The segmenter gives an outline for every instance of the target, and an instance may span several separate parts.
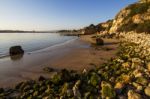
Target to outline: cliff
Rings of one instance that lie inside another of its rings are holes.
[[[139,1],[133,4],[129,5],[121,10],[115,17],[114,19],[106,21],[106,22],[101,23],[97,25],[91,25],[82,29],[82,31],[84,34],[88,34],[101,33],[99,34],[106,33],[104,34],[109,33],[116,33],[125,32],[129,32],[133,31],[137,33],[150,33],[150,0],[139,0]]]
[[[127,32],[134,31],[138,33],[145,32],[149,33],[150,31],[150,0],[140,0],[139,2],[132,4],[123,9],[118,13],[114,19],[112,26],[109,31],[110,33],[121,32]]]
[[[113,20],[108,20],[108,21],[101,23],[97,24],[99,25],[94,25],[92,24],[89,26],[82,29],[81,30],[82,33],[85,34],[92,34],[101,32],[105,32],[109,31],[112,25]]]

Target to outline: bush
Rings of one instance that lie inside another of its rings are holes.
[[[121,26],[118,30],[119,32],[122,31],[127,32],[132,31],[136,31],[138,33],[147,32],[145,33],[150,33],[150,20],[146,20],[148,21],[145,21],[142,23],[137,24],[132,22],[133,21],[129,21],[128,24],[125,24]]]
[[[138,14],[142,14],[146,13],[150,6],[150,3],[135,3],[137,4],[132,4],[125,9],[128,10],[128,9],[131,10],[130,14],[126,17],[124,18],[124,22],[128,20],[129,20],[128,23],[124,24],[118,28],[118,32],[125,32],[134,31],[138,33],[144,32],[148,32],[146,33],[150,32],[150,20],[146,20],[142,23],[136,24],[137,23],[133,23],[132,18],[133,16]]]
[[[148,7],[149,9],[150,3],[135,3],[137,4],[132,4],[128,7],[127,8],[127,9],[131,9],[131,11],[129,15],[127,16],[130,17],[131,17],[137,14],[142,14],[146,12],[147,12]]]
[[[137,33],[142,32],[150,33],[150,20],[146,21],[143,22],[145,23],[142,23],[137,26],[136,32],[139,32]]]

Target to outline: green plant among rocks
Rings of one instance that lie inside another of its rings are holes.
[[[103,81],[101,84],[102,90],[101,89],[102,98],[115,98],[116,94],[111,84],[108,83]]]

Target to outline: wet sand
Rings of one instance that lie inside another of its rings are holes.
[[[110,57],[115,57],[115,53],[117,52],[117,48],[118,44],[117,45],[117,40],[109,39],[104,39],[105,43],[105,45],[101,47],[95,48],[96,47],[91,47],[91,42],[95,42],[91,39],[91,35],[87,35],[85,36],[81,36],[81,37],[77,39],[59,46],[51,47],[53,48],[48,48],[40,52],[34,53],[28,54],[30,53],[23,54],[25,55],[21,58],[17,60],[11,60],[10,57],[7,57],[0,59],[0,87],[11,87],[15,85],[17,83],[26,80],[36,79],[41,75],[49,77],[54,74],[53,73],[49,74],[50,73],[45,73],[42,69],[42,68],[47,67],[51,67],[58,70],[66,68],[66,69],[73,70],[81,71],[84,69],[89,69],[94,68],[94,65],[92,64],[98,65],[98,66],[106,61],[106,60],[112,58]],[[105,48],[109,48],[112,50],[107,51],[106,52]]]

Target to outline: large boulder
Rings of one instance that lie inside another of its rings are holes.
[[[104,45],[104,41],[100,38],[96,38],[96,44],[99,45]]]
[[[150,97],[150,87],[146,87],[144,91],[146,95]]]
[[[20,54],[24,54],[24,51],[21,46],[14,46],[10,48],[9,51],[10,56],[19,55]]]
[[[150,70],[150,61],[147,65],[147,68],[149,72]]]
[[[113,89],[112,85],[104,81],[102,81],[101,85],[102,91],[101,89],[102,98],[114,99],[116,96],[115,90]]]
[[[137,93],[132,90],[129,90],[128,93],[128,99],[142,99],[140,94]]]

